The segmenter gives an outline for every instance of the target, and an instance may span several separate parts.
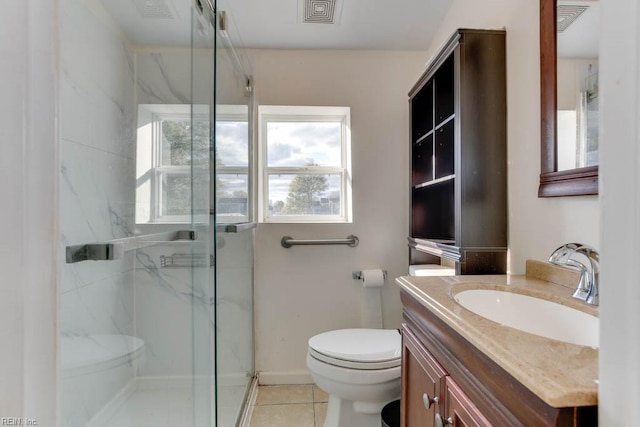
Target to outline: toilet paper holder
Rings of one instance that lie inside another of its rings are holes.
[[[355,271],[353,272],[352,273],[352,278],[355,280],[363,280],[363,278],[362,271]],[[386,281],[387,277],[387,272],[386,270],[382,270],[383,274],[383,277]]]

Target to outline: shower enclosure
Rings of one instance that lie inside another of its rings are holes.
[[[253,375],[253,231],[251,222],[250,125],[252,107],[250,69],[241,50],[233,48],[233,26],[217,12],[209,0],[60,0],[58,13],[60,25],[59,56],[60,219],[61,223],[60,364],[61,425],[65,427],[88,426],[234,426],[239,421]]]

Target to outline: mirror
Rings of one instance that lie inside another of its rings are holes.
[[[599,0],[570,1],[566,0],[540,0],[541,116],[541,169],[538,197],[549,197],[598,194],[598,60]]]

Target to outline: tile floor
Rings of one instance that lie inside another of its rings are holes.
[[[259,386],[256,401],[252,413],[250,427],[322,427],[326,415],[328,396],[324,391],[314,385],[278,385],[274,386]]]

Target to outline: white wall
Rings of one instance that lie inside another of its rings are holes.
[[[263,383],[308,381],[305,362],[308,338],[322,331],[361,326],[362,283],[351,278],[352,271],[378,267],[388,270],[388,277],[383,292],[384,327],[397,329],[401,321],[401,308],[394,278],[407,273],[408,251],[406,238],[408,231],[409,176],[408,129],[408,92],[423,71],[426,55],[422,52],[341,51],[311,50],[257,50],[248,52],[255,72],[256,98],[263,105],[304,105],[351,106],[353,193],[353,223],[328,225],[260,224],[256,232],[255,287],[256,367]],[[314,246],[285,249],[279,243],[284,234],[300,239],[311,238],[345,238],[349,233],[360,237],[360,245],[354,249],[344,246]]]
[[[0,417],[17,417],[36,419],[41,426],[55,426],[57,401],[56,392],[57,279],[56,274],[58,234],[57,225],[57,167],[58,145],[56,135],[56,108],[55,1],[27,0],[4,5],[0,18],[0,149],[1,200],[0,221],[3,225],[0,243],[0,339],[2,350],[0,354]]]
[[[429,51],[429,57],[436,53],[456,28],[480,28],[497,29],[506,28],[507,44],[508,160],[509,164],[508,185],[509,209],[509,272],[516,274],[524,273],[526,259],[546,260],[552,251],[564,243],[571,241],[585,243],[599,248],[599,206],[597,196],[550,198],[537,198],[537,191],[540,168],[540,105],[539,40],[539,2],[528,0],[454,0],[449,11],[438,30]]]
[[[601,173],[601,211],[602,267],[600,296],[601,338],[599,365],[599,424],[605,426],[631,426],[640,425],[640,336],[640,286],[638,286],[640,249],[640,134],[638,125],[640,114],[640,9],[637,0],[622,0],[602,3],[601,53],[600,60],[602,104],[602,129],[601,138],[603,142]]]

